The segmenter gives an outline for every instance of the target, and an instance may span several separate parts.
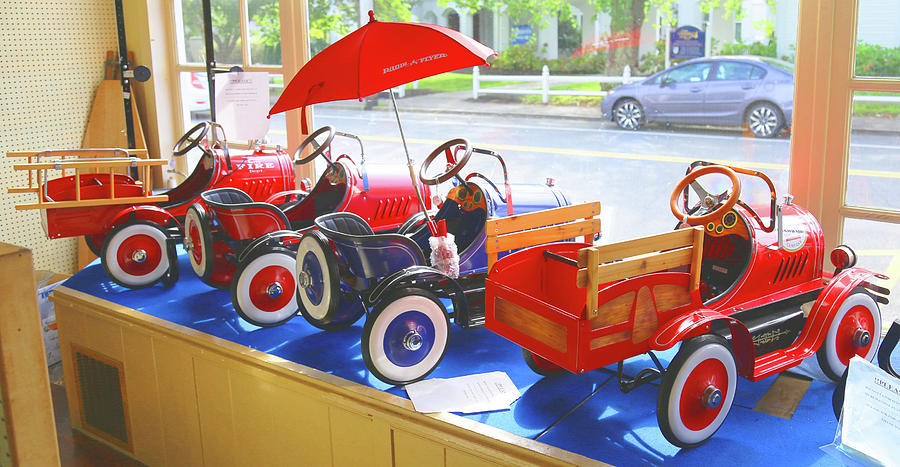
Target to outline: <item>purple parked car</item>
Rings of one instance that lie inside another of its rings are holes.
[[[793,77],[793,64],[772,58],[751,56],[718,56],[690,60],[661,71],[641,81],[621,86],[611,91],[602,101],[601,108],[604,117],[616,122],[622,129],[637,130],[646,122],[655,122],[728,125],[740,126],[745,122],[752,133],[759,137],[776,137],[791,126],[794,88]]]

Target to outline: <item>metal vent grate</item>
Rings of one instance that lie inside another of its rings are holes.
[[[782,258],[772,283],[776,283],[790,279],[799,276],[804,269],[808,258],[808,253],[804,251],[801,253]]]
[[[79,386],[83,421],[86,426],[109,436],[125,444],[129,443],[122,384],[120,377],[120,368],[80,352],[75,351],[77,380]]]

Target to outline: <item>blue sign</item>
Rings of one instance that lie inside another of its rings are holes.
[[[525,44],[529,42],[532,38],[534,34],[531,26],[526,24],[527,25],[516,25],[512,26],[512,32],[513,36],[512,45]]]
[[[690,26],[683,26],[678,28],[670,34],[670,59],[684,59],[701,57],[705,56],[705,33],[696,27]]]

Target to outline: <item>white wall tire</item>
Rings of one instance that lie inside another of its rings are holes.
[[[834,381],[839,381],[852,357],[857,355],[871,362],[876,355],[881,338],[881,315],[878,305],[871,296],[862,291],[855,291],[845,298],[830,325],[824,341],[817,352],[818,363],[825,374]],[[858,330],[864,330],[868,335],[868,344],[860,347],[855,341],[854,336]]]
[[[115,282],[123,287],[134,288],[142,288],[151,286],[161,279],[169,269],[169,258],[167,242],[168,236],[164,230],[157,224],[146,221],[134,221],[115,227],[107,237],[102,248],[101,262],[106,273]]]
[[[340,299],[340,285],[339,270],[333,250],[324,235],[317,231],[311,231],[303,235],[298,247],[296,261],[297,293],[300,304],[300,312],[309,323],[321,329],[333,330],[333,322],[336,316]]]
[[[296,288],[295,268],[293,252],[283,247],[275,247],[250,257],[244,264],[240,265],[231,286],[232,303],[237,314],[246,321],[256,326],[269,327],[280,325],[293,318],[299,311],[295,292]]]
[[[664,375],[658,396],[657,415],[662,434],[673,444],[683,448],[695,447],[705,442],[720,428],[732,405],[737,382],[737,369],[733,354],[725,339],[717,335],[707,334],[684,342]]]
[[[198,277],[205,281],[209,279],[213,269],[214,255],[210,219],[204,208],[196,202],[188,208],[185,218],[183,243],[193,270]]]
[[[361,349],[366,366],[376,378],[384,382],[395,385],[407,384],[420,380],[433,371],[443,358],[449,342],[449,321],[446,311],[437,297],[423,289],[406,289],[379,303],[367,319],[362,333]]]

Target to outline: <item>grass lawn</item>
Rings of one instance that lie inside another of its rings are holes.
[[[599,107],[603,97],[597,96],[551,96],[549,104],[554,105],[574,106],[587,107],[594,106]],[[599,91],[603,90],[601,84],[596,82],[588,82],[584,83],[575,83],[555,86],[551,86],[551,90],[580,90]],[[522,102],[526,104],[542,104],[541,95],[527,95],[523,97]]]
[[[863,116],[886,117],[892,118],[900,115],[900,103],[885,103],[863,102],[853,102],[852,109],[853,116]],[[884,92],[858,92],[854,94],[860,96],[864,95],[883,96],[890,96],[897,97],[897,94]]]
[[[470,90],[472,89],[472,78],[471,74],[455,73],[445,73],[438,75],[422,79],[418,81],[418,90],[427,90],[435,92],[448,92]],[[512,84],[519,83],[516,81],[483,81],[479,84],[481,88],[486,88]]]

